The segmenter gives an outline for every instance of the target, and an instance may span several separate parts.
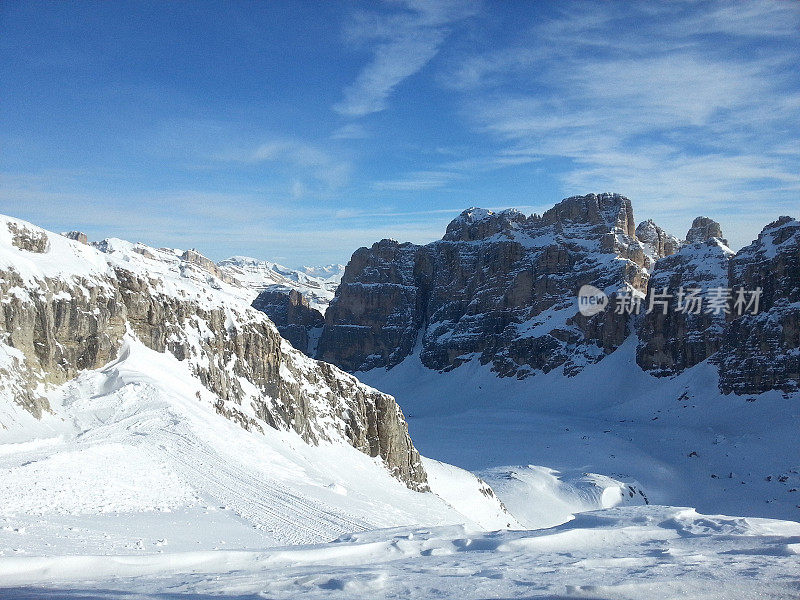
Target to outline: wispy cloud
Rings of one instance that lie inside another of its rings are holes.
[[[378,181],[373,183],[373,189],[381,191],[414,191],[429,190],[444,187],[455,179],[462,177],[460,173],[453,171],[418,171],[409,173],[400,179]]]
[[[677,223],[678,211],[695,207],[734,214],[743,213],[765,193],[771,194],[776,205],[794,197],[800,183],[800,158],[791,148],[800,146],[800,111],[796,65],[800,59],[800,44],[795,34],[800,28],[800,4],[767,2],[737,6],[714,2],[657,5],[641,3],[623,6],[612,3],[593,5],[585,11],[565,13],[535,26],[526,39],[510,47],[468,57],[442,80],[452,89],[464,91],[464,114],[477,131],[487,133],[503,146],[497,156],[556,159],[564,165],[558,172],[565,194],[613,189],[635,197],[642,213]],[[742,244],[754,234],[740,220],[732,237]]]
[[[270,164],[286,181],[286,191],[291,197],[298,198],[310,193],[328,193],[339,190],[348,183],[352,170],[352,165],[349,160],[344,159],[328,150],[324,150],[315,144],[292,138],[278,137],[264,142],[248,150],[237,150],[215,156],[215,160],[221,164],[237,163],[244,165],[252,165]]]
[[[354,82],[345,89],[343,99],[332,108],[337,112],[348,117],[359,117],[387,109],[389,96],[402,81],[418,72],[437,54],[449,31],[450,26],[474,14],[478,3],[471,1],[447,0],[404,0],[386,4],[401,10],[388,13],[368,12],[357,12],[345,30],[345,40],[352,45],[371,48],[372,58],[359,74]]]
[[[136,192],[121,196],[64,187],[64,180],[46,175],[0,173],[0,213],[24,219],[56,232],[79,229],[87,233],[91,240],[117,237],[158,247],[195,248],[217,261],[232,255],[253,255],[258,258],[273,259],[290,254],[289,265],[346,262],[356,248],[386,237],[425,244],[440,237],[447,222],[459,212],[459,208],[419,211],[388,208],[382,211],[328,206],[313,206],[267,200],[259,193],[225,193],[191,189],[148,193]],[[53,205],[70,205],[71,211],[53,211]],[[129,206],[136,206],[140,209],[131,213]]]
[[[340,140],[352,140],[365,139],[370,137],[370,132],[362,125],[358,123],[349,123],[336,129],[331,135],[331,139]]]
[[[414,171],[407,173],[396,179],[378,181],[373,183],[373,189],[380,191],[421,191],[445,188],[456,181],[467,179],[477,173],[485,173],[505,168],[538,162],[542,159],[539,153],[523,150],[502,149],[495,153],[469,157],[446,161],[429,170]]]

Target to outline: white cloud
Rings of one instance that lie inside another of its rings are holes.
[[[455,179],[461,177],[461,174],[451,171],[418,171],[407,174],[405,177],[399,179],[378,181],[372,184],[374,189],[382,191],[416,191],[440,188],[445,186]]]
[[[280,138],[263,143],[251,151],[239,157],[239,161],[252,164],[265,163],[276,163],[284,166],[286,176],[290,178],[289,191],[294,198],[312,190],[323,192],[338,190],[348,183],[352,167],[349,161],[344,160],[311,144],[297,140]]]
[[[741,217],[752,203],[764,203],[766,193],[774,205],[785,204],[800,184],[800,155],[792,149],[800,146],[800,109],[796,65],[800,57],[800,43],[786,31],[800,26],[800,3],[765,2],[733,7],[725,3],[682,3],[595,4],[538,24],[525,39],[508,48],[468,57],[443,80],[450,88],[464,91],[464,114],[477,131],[487,133],[504,147],[495,156],[557,159],[562,166],[554,174],[561,178],[565,195],[595,191],[618,191],[633,197],[641,214],[675,220],[676,212],[702,209],[731,215],[743,239],[754,234]]]
[[[335,130],[331,135],[331,139],[341,140],[356,139],[365,139],[370,137],[370,133],[363,125],[356,123],[349,123]]]
[[[474,14],[477,6],[474,2],[456,1],[409,0],[402,2],[392,2],[402,11],[385,14],[359,12],[346,30],[346,38],[350,43],[368,46],[372,52],[372,59],[359,74],[354,82],[344,90],[344,98],[333,107],[336,112],[351,117],[359,117],[387,109],[389,96],[401,82],[421,70],[438,52],[449,31],[449,26]]]

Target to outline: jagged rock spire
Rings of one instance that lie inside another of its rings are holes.
[[[720,224],[712,219],[704,216],[699,216],[693,220],[692,226],[687,233],[686,240],[687,244],[701,243],[715,237],[723,241],[726,246],[728,241],[723,237],[723,233]]]

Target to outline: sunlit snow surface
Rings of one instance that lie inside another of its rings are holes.
[[[3,583],[2,598],[127,598],[392,598],[618,598],[623,599],[706,598],[795,598],[800,591],[800,523],[701,515],[690,509],[659,507],[628,507],[583,514],[556,528],[537,531],[471,532],[460,526],[382,530],[349,535],[329,544],[254,551],[223,550],[156,554],[151,551],[131,556],[17,557],[0,560],[0,579]]]
[[[528,526],[549,526],[548,516],[586,509],[593,503],[586,479],[597,473],[631,485],[653,504],[693,506],[700,511],[800,521],[800,393],[768,392],[758,395],[719,394],[716,369],[706,361],[673,378],[656,378],[638,369],[635,363],[636,338],[631,337],[617,351],[570,379],[556,370],[522,380],[495,377],[486,367],[473,362],[447,373],[437,373],[421,366],[417,353],[389,371],[378,369],[356,375],[363,381],[395,396],[406,414],[412,438],[422,454],[474,471],[488,481],[511,508],[517,496],[552,491],[558,494],[544,494],[547,510],[529,509]],[[550,468],[556,472],[557,481],[547,476]],[[546,465],[548,469],[523,465]]]
[[[752,398],[719,396],[713,368],[703,364],[674,379],[658,380],[630,368],[635,340],[571,380],[554,372],[523,381],[499,379],[474,363],[444,375],[423,369],[414,356],[393,370],[364,373],[365,381],[396,395],[409,418],[411,433],[426,458],[432,493],[411,493],[377,461],[343,444],[308,445],[292,432],[248,432],[213,411],[213,398],[182,362],[146,348],[129,334],[118,360],[48,392],[53,410],[39,422],[13,403],[0,403],[0,597],[49,599],[368,598],[797,598],[800,594],[800,499],[795,488],[799,462],[797,397],[771,393]],[[34,288],[37,276],[99,278],[114,264],[159,275],[162,291],[212,306],[247,307],[251,292],[184,267],[175,252],[150,249],[156,260],[137,254],[127,242],[111,240],[106,254],[50,234],[51,252],[26,258],[10,249],[0,262],[20,269]],[[3,344],[0,360],[12,369],[20,353]],[[746,517],[705,516],[692,510],[652,504],[692,505],[707,513],[730,513]],[[483,479],[447,463],[477,472]]]

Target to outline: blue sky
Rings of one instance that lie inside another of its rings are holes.
[[[0,211],[57,230],[81,228],[93,239],[115,236],[161,246],[195,247],[216,260],[240,253],[294,265],[346,262],[354,249],[385,237],[424,243],[440,237],[450,219],[469,206],[541,212],[568,195],[615,190],[632,198],[637,220],[650,218],[681,237],[697,214],[719,219],[734,248],[750,242],[765,224],[782,214],[800,215],[800,2],[489,2],[412,0],[379,2],[17,2],[0,2]]]

